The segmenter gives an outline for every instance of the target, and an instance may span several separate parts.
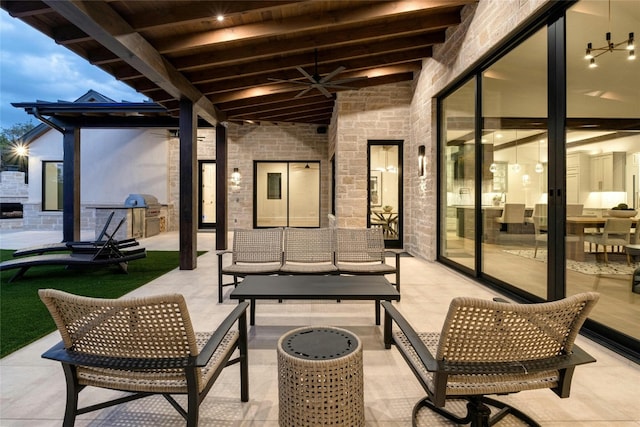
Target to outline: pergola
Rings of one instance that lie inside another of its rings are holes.
[[[180,269],[192,269],[196,267],[197,248],[197,221],[194,221],[197,195],[195,158],[196,147],[192,144],[197,127],[211,127],[209,123],[201,119],[197,123],[183,122],[188,126],[181,126],[182,121],[168,113],[165,107],[153,102],[134,103],[130,102],[111,103],[93,102],[46,102],[40,101],[32,103],[14,103],[13,106],[23,109],[63,135],[63,241],[80,241],[80,198],[81,178],[80,174],[81,144],[81,128],[149,128],[180,129],[180,135],[184,132],[194,132],[194,137],[181,139],[180,158],[181,181],[180,186]],[[216,227],[216,248],[226,248],[226,179],[218,179],[217,184],[218,198],[217,202],[222,215],[218,214],[219,221]],[[217,131],[217,149],[219,153],[226,153],[226,135],[224,126],[219,125]],[[226,162],[221,162],[220,169],[226,168]]]

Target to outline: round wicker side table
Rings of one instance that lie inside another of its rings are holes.
[[[362,353],[362,344],[357,336],[346,330],[333,327],[304,327],[290,331],[279,339],[277,348],[279,389],[279,423],[281,427],[324,426],[364,426],[363,370]]]

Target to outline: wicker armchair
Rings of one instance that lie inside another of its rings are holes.
[[[388,302],[381,303],[400,330],[393,332],[393,341],[428,395],[416,404],[413,413],[414,426],[421,410],[425,407],[454,422],[474,426],[487,426],[492,425],[509,414],[532,426],[539,426],[535,421],[520,411],[504,403],[485,396],[493,394],[505,394],[528,390],[550,388],[561,398],[569,397],[572,374],[577,365],[594,362],[593,358],[573,343],[583,323],[600,296],[596,293],[590,292],[572,296],[559,301],[536,304],[516,304],[470,298],[456,298],[452,300],[441,333],[417,333],[400,313]],[[451,399],[467,401],[467,415],[457,415],[446,409],[444,404]]]
[[[61,362],[67,383],[67,400],[63,426],[73,426],[77,415],[157,394],[162,394],[186,420],[188,426],[198,426],[199,406],[224,367],[240,362],[241,401],[248,401],[248,376],[246,310],[248,303],[241,303],[230,313],[213,334],[194,332],[184,298],[176,293],[143,298],[117,299],[101,299],[78,296],[51,289],[39,290],[39,295],[51,314],[62,337],[62,341],[44,353],[41,357]],[[78,409],[79,393],[88,386],[131,392],[122,397]],[[187,395],[187,409],[183,408],[171,395]],[[239,352],[238,358],[230,359],[237,348]],[[237,320],[239,330],[231,330]]]

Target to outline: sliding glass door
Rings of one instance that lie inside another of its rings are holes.
[[[547,185],[547,60],[546,49],[547,43],[546,28],[538,31],[489,67],[482,74],[482,145],[485,155],[483,161],[482,188],[483,238],[482,247],[482,272],[541,298],[547,298],[547,246],[548,242]]]
[[[198,228],[203,229],[215,228],[216,222],[216,192],[216,163],[212,160],[199,160],[199,167],[199,221]]]
[[[584,291],[598,291],[602,295],[587,324],[588,330],[636,356],[640,355],[640,330],[636,325],[640,314],[640,285],[632,271],[640,267],[632,245],[640,244],[639,218],[640,200],[640,61],[636,59],[629,34],[640,26],[639,2],[616,1],[555,2],[550,16],[496,49],[500,54],[482,61],[467,77],[439,98],[440,172],[439,205],[439,259],[492,285],[528,301],[554,300]],[[612,40],[620,49],[595,49],[604,45],[611,21],[616,23]],[[619,227],[613,240],[608,230]],[[592,62],[584,53],[594,55]],[[631,217],[620,222],[621,215]]]
[[[440,254],[450,260],[471,270],[475,270],[476,217],[477,207],[475,199],[476,188],[475,101],[475,79],[471,79],[444,99],[441,104],[441,142],[440,159],[442,167],[440,191]]]
[[[254,166],[254,227],[320,227],[320,161],[255,161]]]
[[[589,290],[599,291],[601,298],[591,318],[640,341],[640,287],[632,288],[632,271],[639,266],[638,259],[628,258],[623,245],[619,245],[620,237],[634,244],[638,219],[640,179],[640,60],[629,60],[631,54],[626,42],[621,46],[622,50],[603,53],[594,60],[596,67],[590,67],[590,61],[577,53],[584,53],[588,42],[596,48],[605,44],[605,34],[611,30],[614,43],[627,39],[629,31],[640,31],[640,3],[621,1],[604,2],[582,1],[569,8],[566,15],[567,53],[567,117],[566,122],[567,238],[566,289],[568,295]],[[622,228],[617,240],[603,236],[604,229],[615,224]],[[631,216],[627,220],[614,217],[614,215]],[[609,22],[616,24],[609,30]],[[610,210],[615,207],[630,208]]]

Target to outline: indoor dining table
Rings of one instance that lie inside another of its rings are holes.
[[[577,236],[578,238],[577,242],[567,244],[567,258],[578,261],[584,261],[585,257],[584,248],[584,243],[585,229],[593,228],[602,229],[608,219],[613,217],[578,216],[566,217],[566,227],[567,235],[571,234]],[[633,227],[637,226],[638,222],[638,218],[631,218]]]
[[[397,237],[397,229],[398,213],[394,211],[384,211],[372,210],[371,212],[378,223],[382,225],[383,230],[386,237]]]

